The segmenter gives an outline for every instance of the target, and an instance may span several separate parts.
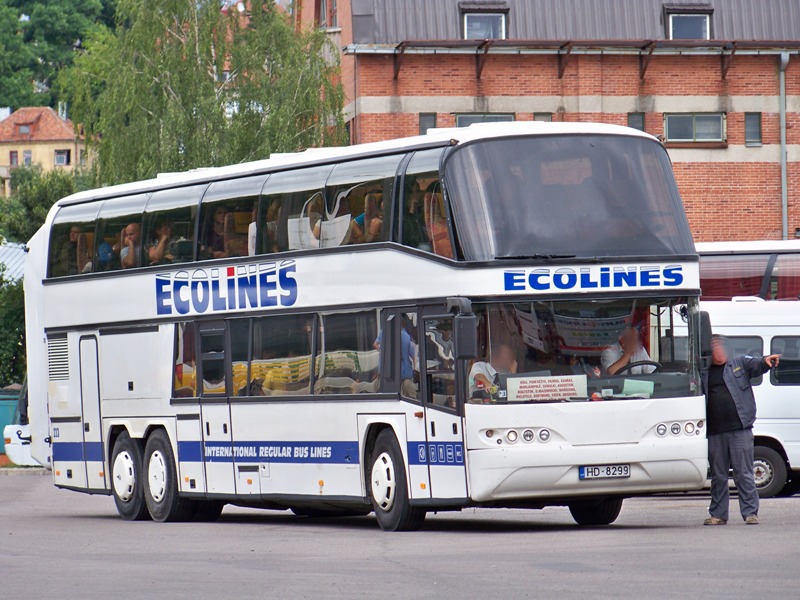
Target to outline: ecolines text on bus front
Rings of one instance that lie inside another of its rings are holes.
[[[652,288],[680,286],[684,280],[681,264],[664,266],[648,265],[647,266],[607,267],[592,266],[577,268],[536,268],[529,270],[505,270],[504,275],[504,290],[509,291],[533,290],[537,291],[560,290],[616,290],[628,288]]]
[[[292,306],[297,301],[296,263],[292,259],[287,261],[252,264],[223,268],[197,269],[190,273],[186,271],[159,274],[155,276],[157,314],[162,315],[218,312],[227,310]]]

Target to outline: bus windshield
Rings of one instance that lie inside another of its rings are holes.
[[[666,298],[488,303],[474,306],[479,320],[479,341],[481,352],[478,359],[468,366],[468,402],[475,403],[549,402],[665,398],[694,396],[700,393],[696,355],[698,310],[696,298]]]
[[[635,136],[571,134],[556,136],[525,136],[482,140],[456,148],[445,164],[445,184],[452,207],[458,238],[466,260],[481,261],[502,258],[531,258],[689,255],[696,252],[666,151],[656,141]]]

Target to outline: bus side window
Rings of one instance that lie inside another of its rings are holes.
[[[254,319],[252,345],[253,351],[250,380],[250,395],[277,396],[310,394],[311,353],[314,317],[310,315],[290,315],[286,316],[270,316]]]
[[[225,356],[225,332],[224,326],[217,329],[200,330],[201,352],[201,365],[200,374],[202,378],[202,387],[201,391],[203,396],[212,395],[227,395],[226,361]]]
[[[327,182],[325,214],[320,229],[320,247],[332,247],[351,244],[385,241],[389,239],[389,222],[395,177],[402,155],[394,155],[384,157],[361,160],[341,164],[336,166]]]
[[[198,244],[198,260],[247,256],[256,254],[257,225],[256,220],[260,193],[268,176],[261,175],[239,179],[215,182],[210,185],[203,197],[200,214],[200,230]]]
[[[197,391],[195,349],[195,324],[191,322],[176,324],[174,359],[174,366],[173,397],[179,398],[184,397],[197,397]]]
[[[702,256],[700,262],[700,272],[702,295],[701,300],[729,300],[735,296],[759,296],[769,259],[769,254],[743,255],[719,256],[711,255]]]
[[[778,256],[772,271],[772,292],[771,297],[776,300],[796,300],[800,298],[800,255],[794,254],[784,254]]]
[[[332,166],[323,166],[276,173],[271,176],[262,192],[260,213],[262,217],[261,240],[265,252],[278,252],[319,248],[319,230],[318,225],[324,211],[324,186]]]
[[[231,361],[232,394],[239,396],[261,396],[265,395],[256,379],[250,374],[250,341],[251,337],[250,333],[251,319],[236,319],[229,321],[229,326]]]
[[[400,240],[403,245],[449,257],[453,255],[439,177],[439,163],[443,149],[433,149],[415,153],[408,165],[404,180],[403,199],[399,204]]]
[[[320,342],[317,347],[323,350],[315,356],[315,394],[349,394],[380,391],[379,361],[378,338],[379,310],[321,315],[318,329]]]
[[[194,244],[194,234],[197,209],[200,199],[207,186],[198,185],[189,187],[158,191],[153,194],[148,201],[145,213],[143,236],[145,265],[160,265],[187,262],[193,260]]]
[[[83,273],[87,266],[91,269],[90,261],[94,240],[96,219],[99,203],[89,203],[81,205],[69,206],[60,209],[55,218],[50,237],[48,264],[48,277],[58,277]]]
[[[144,265],[144,249],[142,237],[142,217],[149,194],[139,194],[132,196],[109,199],[105,201],[100,209],[97,231],[95,238],[92,264],[84,268],[99,272],[139,267]]]

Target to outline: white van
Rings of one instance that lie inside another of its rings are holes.
[[[714,332],[726,336],[730,354],[782,354],[780,366],[753,382],[758,412],[754,428],[755,444],[755,479],[761,498],[800,491],[800,300],[800,241],[759,241],[698,243],[702,292],[701,309],[709,313]]]

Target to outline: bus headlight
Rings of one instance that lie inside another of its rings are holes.
[[[695,432],[695,427],[694,423],[690,422],[687,422],[684,428],[684,429],[687,434],[691,434]]]
[[[525,442],[532,442],[534,439],[534,433],[532,430],[528,429],[523,432],[522,436]]]
[[[667,431],[667,426],[663,423],[657,424],[656,431],[659,436],[663,436],[666,435]]]
[[[515,443],[518,439],[518,433],[514,430],[510,430],[509,432],[508,430],[506,437],[509,443]]]
[[[539,433],[539,439],[543,442],[547,442],[549,439],[551,435],[550,431],[547,429],[541,429]]]
[[[670,430],[673,435],[679,435],[681,431],[681,427],[679,423],[673,423],[671,426]]]

